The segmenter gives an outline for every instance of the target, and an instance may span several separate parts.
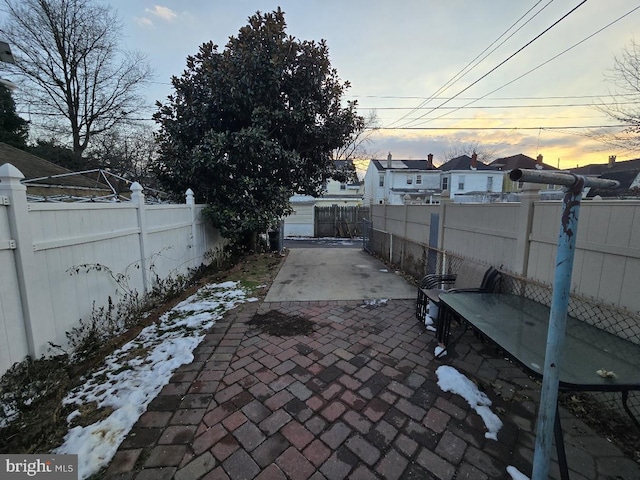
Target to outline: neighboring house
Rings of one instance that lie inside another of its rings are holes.
[[[85,175],[77,174],[65,168],[21,150],[0,142],[0,166],[8,162],[22,172],[26,178],[21,182],[27,186],[27,194],[31,200],[49,199],[54,200],[76,199],[78,197],[102,197],[112,195],[113,191],[103,181],[90,178]]]
[[[427,160],[393,160],[390,152],[386,161],[371,159],[364,178],[364,205],[381,204],[401,205],[411,203],[438,203],[440,196],[440,171],[433,166],[433,155],[429,154]]]
[[[556,167],[543,163],[543,156],[539,155],[534,159],[522,154],[518,154],[513,156],[496,159],[488,165],[494,167],[496,167],[504,172],[503,187],[503,192],[517,192],[521,191],[523,182],[511,181],[507,173],[517,168],[522,169],[529,169],[546,170],[559,171]],[[563,187],[556,185],[547,185],[546,191],[554,191],[561,190]],[[545,193],[544,188],[541,194]]]
[[[362,205],[364,193],[364,183],[356,178],[349,182],[341,182],[331,178],[327,180],[324,194],[316,198],[315,206],[331,206],[335,205],[344,206],[358,206]],[[338,170],[345,169],[347,160],[337,160],[333,162]]]
[[[449,191],[451,199],[458,202],[466,201],[473,202],[486,202],[496,198],[502,193],[504,173],[496,167],[489,166],[477,160],[477,153],[470,157],[466,155],[454,158],[439,167],[441,171],[440,180],[441,189]]]
[[[295,195],[290,198],[290,204],[294,211],[292,214],[284,218],[284,237],[313,237],[315,234],[315,207],[329,207],[335,205],[348,207],[349,206],[361,206],[363,202],[364,182],[342,182],[332,179],[328,179],[326,184],[325,193],[318,197],[306,195]],[[344,169],[347,165],[345,160],[335,160],[335,165],[338,170]]]
[[[617,180],[621,185],[615,189],[589,189],[586,194],[586,198],[592,198],[598,195],[604,198],[617,198],[632,197],[637,198],[640,194],[640,159],[636,159],[618,162],[616,162],[616,156],[612,155],[609,159],[608,163],[598,164],[592,164],[570,170],[570,172],[579,175],[590,176],[613,180]]]

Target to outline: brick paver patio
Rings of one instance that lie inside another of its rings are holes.
[[[413,300],[393,300],[373,308],[356,301],[269,303],[246,304],[228,314],[224,321],[218,322],[196,350],[193,362],[180,368],[131,431],[108,468],[105,478],[141,480],[304,479],[509,479],[506,468],[511,465],[529,474],[533,455],[536,406],[539,399],[539,386],[514,366],[505,361],[470,335],[456,347],[455,354],[444,362],[433,360],[433,335],[415,320]],[[640,478],[638,465],[580,421],[563,412],[571,479]],[[483,422],[461,397],[440,390],[434,370],[443,363],[451,364],[477,382],[493,402],[492,410],[505,422],[496,441],[485,438]],[[275,309],[286,314],[302,316],[315,323],[315,331],[309,336],[279,337],[263,333],[247,323],[256,312],[265,313]],[[560,478],[554,461],[551,478]]]

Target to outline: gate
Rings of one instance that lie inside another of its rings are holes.
[[[314,236],[318,238],[323,237],[350,238],[358,237],[362,236],[362,220],[369,215],[369,207],[351,206],[339,206],[335,205],[328,207],[315,207]]]

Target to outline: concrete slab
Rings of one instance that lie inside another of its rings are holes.
[[[409,299],[416,297],[416,289],[392,271],[388,271],[385,265],[361,250],[336,248],[298,248],[290,250],[265,299],[265,302],[338,300]]]

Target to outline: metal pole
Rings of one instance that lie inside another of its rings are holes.
[[[550,457],[556,416],[560,370],[565,337],[566,322],[576,241],[579,209],[584,185],[597,186],[603,188],[614,188],[619,183],[611,180],[587,178],[570,174],[516,169],[510,173],[510,178],[515,181],[521,180],[536,183],[560,184],[568,187],[563,203],[563,209],[561,218],[548,331],[539,411],[536,429],[536,438],[533,465],[532,480],[547,480],[549,471]]]
[[[573,265],[580,203],[584,183],[579,179],[567,192],[564,198],[559,238],[557,250],[552,300],[549,322],[539,413],[537,423],[533,470],[532,480],[546,480],[548,475],[558,393],[560,367],[562,363],[562,356],[564,345],[566,322]]]
[[[561,185],[569,187],[573,187],[578,179],[584,182],[583,185],[586,187],[611,188],[615,188],[619,186],[619,182],[614,180],[589,177],[584,177],[569,173],[542,170],[514,169],[508,175],[512,181],[519,181],[533,183],[550,184]]]

